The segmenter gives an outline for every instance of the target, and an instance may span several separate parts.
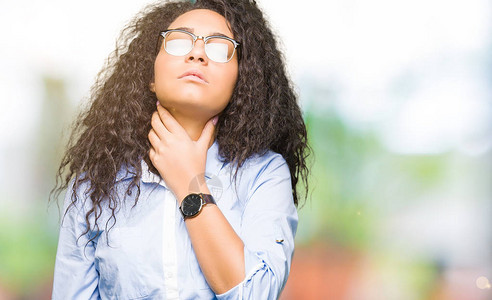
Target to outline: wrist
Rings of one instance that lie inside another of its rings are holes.
[[[208,192],[208,188],[206,187],[206,183],[204,173],[197,175],[186,175],[182,174],[178,175],[181,180],[175,181],[173,185],[167,185],[171,190],[175,196],[179,204],[180,204],[186,196],[192,193],[204,193]]]
[[[207,184],[202,184],[204,185],[200,185],[200,187],[196,188],[186,187],[188,188],[182,188],[174,192],[175,195],[179,205],[181,205],[181,204],[185,197],[191,194],[201,194],[199,193],[206,194],[210,194],[210,189],[209,191]]]

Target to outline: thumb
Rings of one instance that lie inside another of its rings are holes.
[[[215,130],[215,126],[217,122],[219,116],[215,116],[215,117],[209,120],[206,124],[197,142],[208,148],[210,141],[212,138]]]

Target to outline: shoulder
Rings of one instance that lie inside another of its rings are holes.
[[[279,176],[283,177],[286,176],[290,177],[290,173],[288,165],[286,161],[281,154],[269,150],[264,153],[260,154],[256,154],[247,159],[240,169],[245,174],[249,177],[253,176],[255,178],[266,176]]]
[[[270,150],[263,153],[252,155],[246,160],[238,170],[237,177],[238,182],[237,183],[239,195],[242,195],[242,199],[248,199],[259,189],[270,186],[281,186],[291,193],[291,177],[288,165],[283,157],[279,154]],[[233,170],[230,171],[234,174]]]
[[[70,181],[67,187],[64,202],[64,211],[74,210],[84,212],[89,211],[93,209],[93,203],[92,199],[95,187],[93,185],[91,179],[88,178],[86,172],[73,177]],[[129,185],[130,179],[134,177],[134,170],[123,166],[116,175],[112,189],[115,192],[114,196],[119,199],[120,197],[125,195],[125,189]],[[99,203],[106,204],[107,200],[107,195],[99,199]],[[105,208],[105,204],[98,208]]]
[[[85,179],[85,173],[72,177],[67,187],[65,196],[64,205],[65,211],[70,209],[75,210],[84,210],[84,211],[88,209],[88,202],[91,189],[90,182],[89,180]]]

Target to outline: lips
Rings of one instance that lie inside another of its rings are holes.
[[[194,69],[190,70],[189,70],[178,77],[178,79],[189,79],[195,81],[201,82],[208,83],[203,74],[203,73],[198,70]]]

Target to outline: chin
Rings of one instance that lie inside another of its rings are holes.
[[[204,118],[211,118],[224,110],[228,103],[228,101],[224,99],[220,99],[219,95],[213,94],[209,92],[204,93],[204,91],[190,87],[185,87],[180,91],[182,92],[165,95],[158,95],[158,98],[162,106],[169,110],[172,113],[178,113],[182,115]]]

